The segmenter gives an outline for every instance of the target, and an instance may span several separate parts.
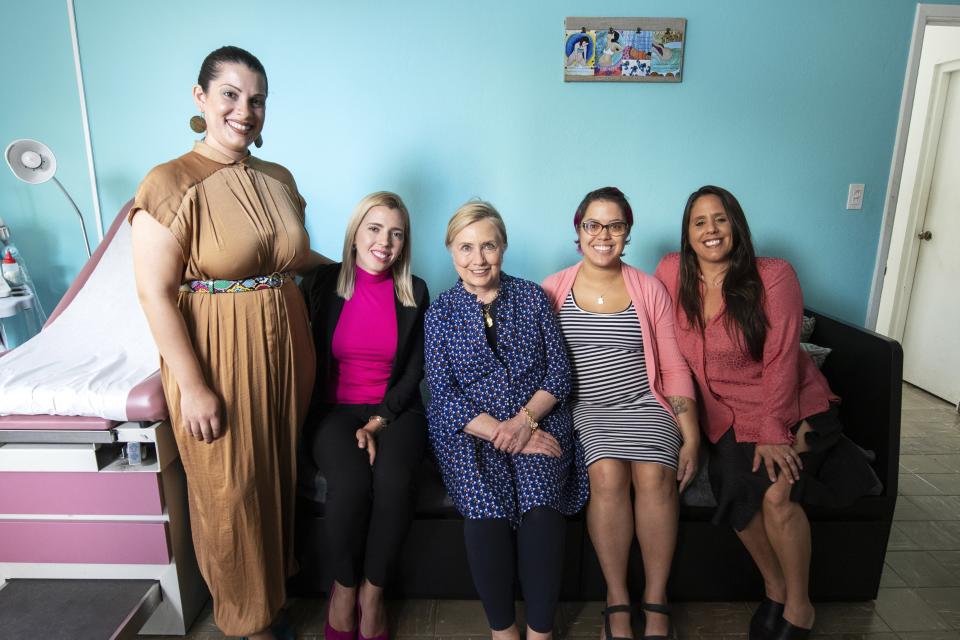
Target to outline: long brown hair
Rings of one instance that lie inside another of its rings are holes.
[[[711,195],[718,197],[731,224],[732,234],[732,249],[730,255],[730,263],[723,282],[722,292],[726,310],[724,321],[727,331],[737,333],[741,343],[755,360],[761,360],[769,322],[764,309],[764,289],[756,264],[756,257],[748,224],[740,204],[733,194],[721,187],[706,185],[689,195],[684,211],[681,234],[680,285],[677,303],[683,310],[690,325],[703,332],[705,328],[700,281],[701,274],[697,256],[691,245],[688,231],[693,206],[700,197]]]

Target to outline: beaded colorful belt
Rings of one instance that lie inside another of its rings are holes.
[[[239,293],[281,287],[286,279],[292,277],[292,272],[281,272],[265,276],[258,276],[237,280],[191,280],[181,285],[181,291],[185,291],[197,293]]]

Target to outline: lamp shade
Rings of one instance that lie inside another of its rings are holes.
[[[10,143],[5,150],[5,159],[11,170],[17,178],[30,184],[39,184],[52,180],[69,201],[77,215],[81,226],[81,230],[88,257],[92,256],[82,213],[71,196],[55,176],[57,165],[55,156],[48,146],[38,141],[30,139],[18,139]]]
[[[54,177],[57,166],[56,158],[50,148],[38,141],[30,139],[19,139],[10,143],[7,147],[4,155],[7,163],[11,170],[18,179],[31,184],[39,184],[47,181]]]

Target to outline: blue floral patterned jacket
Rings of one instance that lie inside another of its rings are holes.
[[[428,410],[430,440],[448,491],[461,514],[467,518],[509,518],[515,526],[526,512],[536,506],[548,506],[569,515],[581,509],[589,493],[581,448],[572,431],[572,421],[566,399],[570,389],[570,369],[559,325],[543,290],[534,283],[502,274],[496,313],[496,350],[491,348],[485,336],[481,305],[474,295],[465,290],[461,282],[438,297],[427,312],[425,322],[425,367],[431,395]],[[564,454],[558,459],[536,454],[510,454],[495,450],[492,444],[462,431],[465,425],[484,412],[501,421],[511,418],[541,388],[559,399],[553,410],[540,421],[541,428],[556,438]]]

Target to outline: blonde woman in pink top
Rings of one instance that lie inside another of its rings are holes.
[[[326,480],[325,520],[327,555],[333,582],[330,588],[324,634],[325,640],[386,640],[389,636],[383,593],[399,562],[401,547],[413,517],[416,495],[413,475],[426,450],[427,424],[419,388],[423,375],[424,317],[430,301],[425,282],[411,273],[412,247],[410,215],[401,197],[383,190],[363,197],[346,225],[342,262],[321,266],[305,277],[301,285],[309,312],[317,358],[316,386],[304,438],[314,469],[322,472]]]
[[[604,639],[611,640],[632,637],[630,596],[627,587],[627,561],[634,534],[639,541],[646,575],[642,606],[646,617],[645,638],[667,638],[671,633],[666,591],[678,528],[678,495],[696,475],[700,437],[691,375],[675,341],[673,307],[661,282],[621,261],[633,222],[633,212],[622,191],[608,186],[587,194],[574,215],[578,246],[583,258],[579,263],[547,278],[542,285],[557,312],[573,370],[571,401],[575,432],[584,449],[590,484],[590,497],[587,507],[587,526],[607,584],[607,606],[604,612]],[[631,504],[631,485],[636,496]]]
[[[766,595],[751,621],[750,640],[807,638],[816,616],[807,589],[811,548],[809,523],[800,502],[829,507],[844,506],[877,489],[879,482],[862,451],[843,436],[835,405],[839,401],[809,357],[801,352],[799,336],[803,313],[802,295],[796,274],[788,262],[776,258],[756,258],[744,213],[735,196],[720,187],[704,186],[689,196],[683,217],[680,253],[665,256],[655,272],[675,300],[678,343],[699,387],[701,425],[711,444],[710,479],[718,504],[714,522],[732,525],[764,577]]]

